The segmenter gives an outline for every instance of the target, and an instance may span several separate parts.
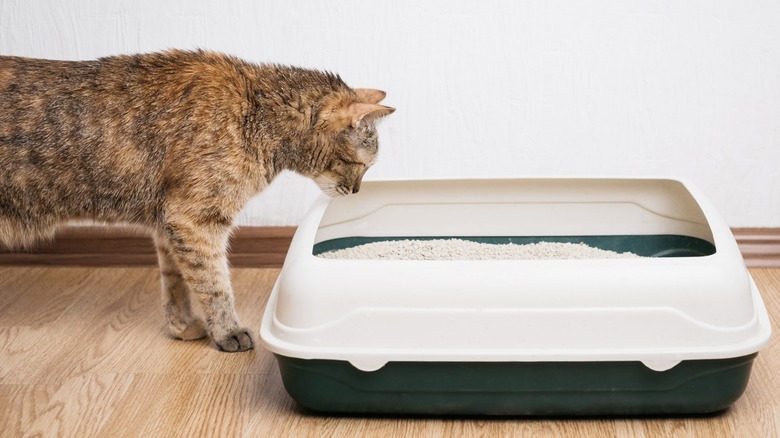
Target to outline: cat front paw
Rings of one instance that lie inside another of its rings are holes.
[[[254,344],[252,332],[246,328],[238,328],[231,331],[225,336],[220,339],[215,339],[215,342],[222,351],[231,352],[238,352],[250,350],[254,348]]]

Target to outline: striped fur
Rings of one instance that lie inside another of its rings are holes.
[[[374,121],[394,110],[378,104],[385,94],[377,90],[351,89],[336,74],[270,64],[252,64],[227,55],[204,51],[169,51],[159,53],[109,57],[91,61],[59,61],[0,56],[0,243],[23,248],[42,238],[50,238],[58,225],[74,220],[132,223],[149,229],[155,240],[161,269],[163,302],[171,333],[181,339],[195,339],[208,335],[225,351],[244,351],[254,347],[252,332],[240,324],[235,309],[226,255],[228,238],[236,215],[250,198],[265,188],[281,171],[290,170],[313,179],[330,195],[344,195],[358,190],[364,172],[376,159],[377,143]],[[190,297],[202,307],[205,321],[197,318]]]

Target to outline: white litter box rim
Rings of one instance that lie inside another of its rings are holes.
[[[271,329],[272,324],[281,327],[285,326],[273,316],[278,290],[278,284],[274,286],[271,297],[264,313],[260,333],[262,345],[272,353],[291,358],[344,361],[348,362],[357,369],[368,372],[379,370],[390,362],[614,362],[637,361],[643,363],[646,367],[655,371],[666,371],[687,360],[706,360],[731,358],[749,355],[760,351],[769,341],[771,334],[770,324],[764,304],[761,300],[757,287],[751,282],[754,303],[757,313],[757,318],[748,324],[761,327],[754,336],[737,344],[684,350],[672,348],[667,350],[637,348],[632,351],[607,349],[583,349],[555,347],[543,350],[527,349],[516,351],[481,349],[474,351],[459,349],[441,349],[433,351],[423,351],[413,348],[318,347],[287,342],[274,335]]]
[[[741,332],[747,334],[738,341],[698,348],[647,348],[640,346],[633,348],[581,348],[551,345],[547,348],[533,348],[512,350],[505,348],[447,348],[423,349],[410,345],[389,347],[383,344],[384,339],[377,339],[375,347],[340,345],[316,346],[316,327],[301,329],[287,326],[275,316],[281,283],[285,272],[284,267],[274,286],[264,313],[260,330],[261,344],[273,353],[291,358],[346,361],[361,371],[376,371],[390,362],[571,362],[638,361],[654,371],[665,371],[686,360],[703,360],[733,358],[755,353],[768,343],[772,331],[767,312],[755,283],[748,273],[753,311],[753,318],[740,327],[705,327],[715,333]],[[704,195],[691,183],[680,178],[656,177],[615,177],[603,178],[574,177],[570,178],[519,178],[523,180],[551,179],[558,180],[592,179],[599,180],[625,179],[638,180],[667,180],[681,183],[698,203],[710,226],[718,251],[738,251],[730,231]],[[310,253],[323,214],[330,202],[327,198],[316,201],[296,232],[285,265],[298,257],[318,262],[325,260]],[[310,331],[315,342],[306,345],[281,339],[285,333],[301,333]],[[588,263],[593,261],[577,260],[555,261],[541,260],[530,263]],[[360,263],[410,263],[410,261],[391,261],[361,260]],[[625,263],[626,259],[610,259],[610,263]],[[484,260],[477,263],[502,263],[507,261],[492,261]],[[715,253],[721,258],[731,255]],[[445,182],[450,180],[424,180]],[[439,263],[433,260],[424,263]],[[384,180],[372,183],[382,184]],[[657,262],[664,259],[650,259]],[[698,326],[706,326],[697,321]],[[714,256],[698,257],[704,259]]]

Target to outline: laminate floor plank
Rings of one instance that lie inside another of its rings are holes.
[[[746,393],[728,410],[718,415],[662,418],[458,418],[325,416],[303,411],[286,394],[273,356],[261,348],[243,354],[222,353],[208,340],[182,342],[168,336],[160,299],[160,278],[156,268],[0,267],[0,436],[105,436],[109,437],[192,436],[281,436],[314,437],[422,436],[431,437],[475,436],[645,437],[780,436],[780,357],[776,336],[757,357]],[[244,323],[257,332],[263,311],[279,269],[240,269],[232,271],[238,311]],[[774,328],[780,320],[780,269],[751,269],[768,309]]]

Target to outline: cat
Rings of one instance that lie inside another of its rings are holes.
[[[249,199],[270,184],[285,169],[313,179],[328,196],[339,196],[358,192],[365,171],[376,161],[378,146],[375,123],[395,109],[378,103],[386,96],[382,90],[349,88],[337,74],[274,64],[254,64],[217,52],[172,50],[154,53],[105,57],[90,61],[62,61],[0,56],[0,243],[10,247],[25,247],[42,238],[51,238],[57,226],[73,219],[141,225],[151,231],[159,260],[164,311],[172,336],[189,341],[209,336],[222,351],[245,351],[254,348],[253,332],[240,324],[235,308],[226,253],[235,217]],[[197,298],[205,316],[205,322],[194,313],[190,296]]]

